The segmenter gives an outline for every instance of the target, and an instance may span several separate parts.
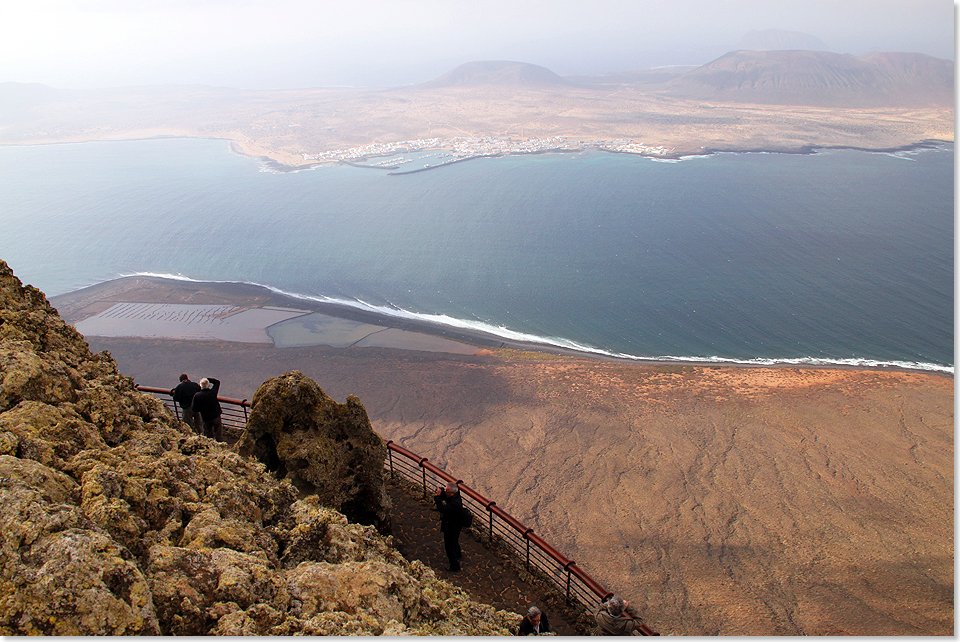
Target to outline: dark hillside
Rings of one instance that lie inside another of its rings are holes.
[[[527,63],[508,61],[475,61],[461,65],[433,81],[418,86],[418,87],[432,89],[437,88],[488,85],[511,87],[526,87],[545,88],[570,86],[569,82],[545,67]]]
[[[34,83],[0,82],[0,123],[7,124],[12,121],[28,116],[35,110],[48,102],[60,99],[64,92],[45,85]]]
[[[688,72],[698,68],[694,66],[682,66],[678,65],[633,71],[593,75],[571,75],[562,77],[572,84],[583,87],[605,89],[615,89],[626,85],[638,90],[657,89],[659,85],[679,77]]]
[[[801,32],[772,29],[759,31],[753,30],[747,33],[737,44],[735,50],[767,51],[772,50],[804,50],[825,51],[829,49],[824,42],[815,36]]]
[[[665,92],[674,97],[709,101],[837,107],[884,107],[947,106],[953,104],[953,62],[915,53],[881,53],[862,58],[820,51],[734,51],[662,85]]]

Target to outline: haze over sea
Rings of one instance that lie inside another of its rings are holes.
[[[667,163],[628,155],[587,152],[478,159],[408,175],[348,166],[327,166],[300,172],[274,173],[257,160],[231,154],[225,141],[172,139],[0,148],[0,255],[21,279],[53,296],[128,274],[156,274],[196,280],[250,282],[306,298],[332,300],[367,309],[609,355],[664,359],[757,363],[829,363],[896,366],[953,372],[953,145],[895,155],[834,149],[810,155],[722,154]]]

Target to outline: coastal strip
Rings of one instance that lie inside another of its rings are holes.
[[[671,356],[642,357],[613,353],[563,340],[507,337],[477,328],[456,326],[402,311],[394,315],[374,308],[292,294],[256,284],[232,282],[203,282],[158,275],[125,276],[51,298],[62,317],[87,336],[157,338],[187,340],[217,340],[268,343],[280,348],[325,345],[337,348],[372,347],[471,355],[484,354],[492,350],[507,350],[649,365],[671,364],[685,366],[833,368],[917,372],[953,377],[953,367],[930,364],[879,361],[867,359],[820,359],[814,358],[742,359]],[[210,314],[201,307],[227,306],[227,312],[216,315],[209,327],[166,322],[155,319],[166,305],[167,321],[176,317],[187,319]],[[142,316],[118,323],[117,305],[141,303]]]
[[[226,341],[292,347],[327,345],[334,347],[380,347],[474,355],[482,349],[481,344],[496,346],[495,341],[448,331],[344,306],[288,296],[257,285],[238,283],[199,282],[145,275],[115,279],[50,299],[63,318],[86,336],[205,341]]]
[[[296,171],[332,163],[337,163],[360,168],[391,170],[390,175],[413,174],[476,159],[512,156],[593,151],[634,156],[651,160],[672,161],[723,154],[753,154],[757,153],[803,155],[809,155],[828,150],[847,150],[889,154],[933,149],[954,144],[951,140],[927,139],[896,146],[875,147],[844,145],[807,144],[801,145],[790,144],[724,148],[713,146],[703,146],[695,150],[689,145],[668,148],[663,145],[651,145],[628,139],[570,140],[559,136],[547,139],[535,138],[520,139],[491,137],[480,138],[420,139],[390,143],[380,143],[328,151],[316,154],[303,154],[305,164],[285,166],[264,156],[257,157],[275,171]],[[447,151],[452,160],[408,170],[397,167],[378,166],[366,164],[369,160],[406,154]],[[242,154],[235,142],[231,148]]]

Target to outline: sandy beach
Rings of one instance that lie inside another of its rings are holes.
[[[280,348],[314,346],[347,347],[375,347],[457,354],[480,354],[490,348],[534,349],[559,354],[578,354],[563,348],[509,340],[477,330],[459,329],[426,321],[396,317],[339,304],[307,300],[281,294],[259,286],[239,283],[199,283],[151,276],[121,278],[57,297],[52,300],[62,316],[86,335],[102,337],[127,337],[227,341],[270,344]]]
[[[289,370],[302,370],[339,402],[352,393],[362,400],[377,431],[459,476],[528,525],[608,587],[622,593],[663,633],[694,635],[953,634],[954,378],[921,372],[847,368],[746,367],[621,362],[509,344],[500,339],[289,298],[252,286],[130,277],[50,299],[61,315],[85,335],[93,351],[109,350],[123,372],[145,386],[173,386],[180,372],[222,379],[222,396],[249,399],[263,380]]]

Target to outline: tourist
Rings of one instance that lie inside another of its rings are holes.
[[[628,603],[618,596],[614,594],[608,601],[599,606],[595,615],[597,626],[593,631],[593,635],[641,635],[640,628],[642,624],[641,618],[630,608]]]
[[[217,396],[221,382],[213,377],[200,379],[201,390],[194,395],[192,403],[192,411],[200,415],[203,421],[204,435],[217,441],[223,441],[222,434],[222,422],[221,418],[222,412]]]
[[[178,404],[181,410],[182,420],[197,434],[203,434],[201,421],[192,408],[192,403],[194,395],[202,389],[199,384],[190,380],[186,373],[180,375],[179,379],[180,383],[171,392],[174,402]]]
[[[531,606],[522,620],[519,626],[518,635],[524,636],[529,635],[537,635],[551,633],[547,615],[535,606]]]
[[[461,571],[461,564],[462,552],[459,541],[462,525],[463,502],[457,484],[450,483],[445,487],[439,486],[434,498],[438,510],[441,514],[441,522],[440,527],[443,534],[445,550],[449,561],[449,571],[456,572]]]

